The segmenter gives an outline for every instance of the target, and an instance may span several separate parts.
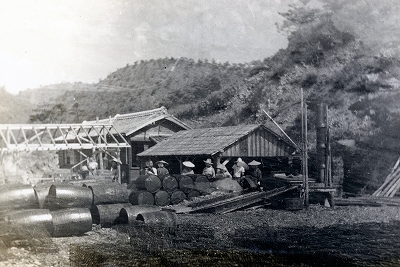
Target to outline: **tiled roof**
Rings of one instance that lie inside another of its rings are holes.
[[[84,121],[83,124],[112,124],[117,130],[119,132],[126,135],[129,135],[149,125],[154,122],[164,119],[168,120],[180,126],[184,129],[190,129],[190,127],[172,115],[168,114],[166,107],[162,107],[156,109],[120,115],[118,114],[112,118],[95,121]]]

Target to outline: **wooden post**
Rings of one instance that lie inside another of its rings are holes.
[[[118,181],[121,185],[122,182],[121,171],[121,165],[119,164],[117,164],[118,174]],[[117,152],[117,159],[120,160],[120,150],[118,147]]]
[[[302,138],[303,142],[302,155],[302,172],[303,176],[304,196],[304,204],[307,209],[309,206],[309,195],[308,174],[308,154],[307,149],[308,151],[307,141],[308,143],[307,136],[307,104],[304,103],[303,90],[301,87],[301,103],[302,125]]]

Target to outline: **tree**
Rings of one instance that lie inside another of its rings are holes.
[[[44,109],[38,113],[30,116],[29,122],[33,123],[37,122],[44,123],[63,123],[63,121],[65,121],[67,113],[67,109],[64,104],[60,103],[54,105],[51,109]]]

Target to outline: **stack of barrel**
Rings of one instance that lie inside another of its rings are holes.
[[[175,205],[180,203],[185,200],[189,200],[202,195],[210,194],[213,190],[207,177],[202,175],[172,175],[161,178],[155,175],[141,175],[127,187],[132,190],[132,192],[129,198],[129,202],[134,205],[155,205],[160,206]]]
[[[33,187],[29,185],[24,185],[2,186],[0,190],[0,221],[5,235],[8,228],[30,229],[30,232],[40,228],[50,236],[56,237],[67,236],[78,236],[92,230],[92,224],[98,224],[102,227],[108,227],[120,223],[130,223],[135,220],[152,221],[149,212],[160,212],[162,213],[152,215],[158,218],[164,218],[171,221],[171,215],[164,214],[159,207],[154,205],[150,206],[133,205],[129,203],[131,192],[125,184],[120,184],[109,181],[88,181],[82,180],[81,182],[67,183],[67,182],[39,184]]]

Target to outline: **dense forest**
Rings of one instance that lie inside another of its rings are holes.
[[[169,112],[195,128],[256,123],[274,126],[262,110],[268,112],[279,125],[296,141],[300,142],[300,100],[302,87],[309,110],[309,131],[310,153],[315,147],[314,107],[318,103],[326,103],[329,108],[328,115],[334,155],[343,156],[347,183],[346,191],[356,193],[371,192],[381,184],[399,156],[400,140],[399,126],[400,104],[400,63],[396,44],[383,36],[380,44],[375,39],[395,31],[391,18],[397,13],[389,8],[389,2],[383,1],[380,10],[356,1],[353,6],[343,1],[329,2],[322,8],[310,8],[305,0],[303,5],[294,7],[282,15],[286,20],[278,29],[288,36],[289,45],[271,57],[243,64],[222,63],[211,60],[197,60],[186,58],[168,58],[140,61],[117,70],[95,84],[80,83],[51,85],[33,90],[27,90],[14,97],[1,90],[2,104],[0,115],[3,123],[69,123],[90,120],[165,106]],[[356,146],[339,145],[350,139],[355,140]],[[382,13],[388,18],[382,24],[376,21]]]

